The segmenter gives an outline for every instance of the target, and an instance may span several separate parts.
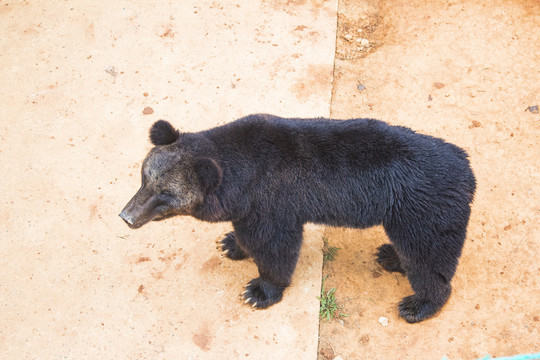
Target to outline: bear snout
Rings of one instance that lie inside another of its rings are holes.
[[[147,221],[144,220],[145,216],[144,217],[145,213],[141,207],[137,205],[136,201],[134,201],[135,197],[126,205],[119,215],[124,221],[131,229],[135,229],[140,227],[146,223]]]
[[[126,223],[129,227],[133,227],[134,223],[134,221],[131,215],[125,212],[127,211],[123,210],[119,215]]]

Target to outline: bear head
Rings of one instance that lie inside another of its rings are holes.
[[[119,215],[131,228],[138,228],[151,221],[163,219],[178,215],[190,215],[197,206],[202,204],[206,195],[214,191],[221,184],[222,171],[217,162],[211,157],[202,155],[205,145],[205,140],[201,134],[194,133],[188,134],[181,134],[167,121],[159,120],[152,127],[150,131],[150,140],[154,146],[148,154],[143,163],[141,172],[142,183],[140,188]]]

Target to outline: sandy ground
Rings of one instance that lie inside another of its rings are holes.
[[[397,316],[397,302],[413,292],[404,276],[387,273],[375,264],[373,254],[378,246],[388,241],[381,227],[365,230],[327,229],[325,234],[331,245],[341,248],[336,259],[325,266],[322,275],[329,275],[326,286],[337,288],[336,294],[348,316],[339,321],[321,322],[319,360],[339,355],[344,359],[475,359],[486,355],[503,356],[540,351],[540,115],[525,110],[540,103],[540,1],[494,1],[487,5],[472,1],[356,1],[342,0],[339,5],[339,20],[332,106],[332,116],[337,118],[368,117],[383,119],[393,124],[409,126],[421,132],[442,137],[468,150],[478,183],[466,244],[453,285],[454,293],[438,317],[419,324],[409,325]],[[390,320],[385,328],[377,320],[382,316]],[[368,39],[369,47],[362,47],[362,39]]]
[[[3,166],[0,241],[0,358],[5,359],[245,359],[399,359],[474,359],[488,354],[500,356],[540,351],[539,251],[540,231],[540,115],[525,110],[540,103],[540,4],[537,0],[480,2],[466,1],[344,1],[339,3],[321,0],[132,2],[98,1],[47,2],[37,1],[0,1],[0,161]],[[306,227],[306,243],[292,284],[282,302],[265,311],[255,311],[243,305],[238,296],[246,282],[257,274],[252,261],[233,262],[221,258],[214,245],[230,228],[229,224],[204,224],[188,218],[176,218],[132,231],[116,216],[139,185],[140,162],[148,150],[147,130],[156,119],[166,118],[185,131],[205,129],[257,111],[289,116],[373,117],[442,137],[467,149],[479,183],[467,243],[453,284],[455,293],[438,317],[412,326],[397,317],[397,302],[412,291],[404,277],[386,273],[373,262],[376,247],[387,241],[382,228],[359,230]],[[336,260],[322,268],[349,318],[319,324],[317,317],[322,261],[320,249],[323,232],[333,246],[341,247]],[[382,315],[390,320],[384,328],[377,321]]]
[[[284,1],[156,1],[152,2],[96,1],[0,1],[0,161],[3,170],[0,242],[0,359],[285,359],[313,359],[317,357],[318,299],[322,262],[320,248],[322,230],[309,225],[305,231],[306,244],[291,286],[282,302],[263,312],[245,305],[239,296],[247,282],[258,274],[252,261],[234,262],[221,258],[215,242],[231,229],[230,224],[204,224],[189,218],[176,218],[132,231],[117,215],[140,185],[140,164],[149,148],[148,129],[156,119],[166,118],[186,132],[205,129],[257,111],[292,116],[329,116],[335,42],[337,1],[297,4]]]

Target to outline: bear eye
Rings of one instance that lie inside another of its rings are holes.
[[[172,195],[169,191],[165,190],[161,190],[160,193],[160,195],[165,196],[172,196]]]

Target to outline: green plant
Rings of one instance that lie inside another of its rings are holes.
[[[325,292],[325,282],[328,276],[327,274],[322,280],[321,292],[321,296],[316,298],[320,301],[320,307],[319,318],[322,319],[326,318],[327,320],[331,320],[335,317],[347,317],[348,315],[340,312],[343,308],[338,302],[335,296],[336,288],[333,288]]]
[[[325,263],[328,261],[333,261],[335,258],[337,254],[338,250],[340,250],[340,248],[330,246],[329,242],[327,238],[323,237],[323,249],[322,247],[323,255],[323,263]]]

